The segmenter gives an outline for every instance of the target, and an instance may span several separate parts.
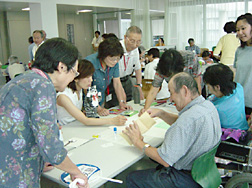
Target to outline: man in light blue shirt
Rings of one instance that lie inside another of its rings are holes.
[[[171,126],[166,132],[163,144],[158,148],[152,147],[143,141],[143,138],[136,123],[127,127],[125,132],[129,137],[134,145],[136,147],[145,153],[147,156],[156,161],[162,166],[161,169],[153,169],[136,171],[128,175],[127,180],[127,186],[131,188],[136,188],[147,187],[151,188],[172,187],[178,187],[197,188],[202,187],[194,181],[191,175],[191,170],[193,162],[200,156],[211,149],[220,141],[221,133],[220,121],[217,110],[211,102],[204,99],[199,93],[196,81],[188,73],[182,72],[173,76],[170,80],[168,85],[170,93],[170,101],[176,103],[176,108],[179,112],[179,115],[172,114],[160,109],[151,109],[147,110],[151,117],[159,117]]]

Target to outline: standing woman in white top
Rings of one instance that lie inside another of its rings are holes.
[[[71,122],[75,120],[79,121],[85,125],[106,125],[110,124],[115,125],[124,125],[127,119],[126,118],[122,116],[118,116],[113,118],[90,118],[86,117],[84,113],[80,110],[82,110],[83,102],[83,88],[85,92],[91,85],[92,83],[92,74],[93,74],[95,70],[92,64],[92,63],[87,60],[79,60],[78,70],[80,74],[71,82],[69,84],[67,88],[63,92],[59,92],[57,95],[57,112],[58,120],[60,125],[64,125]]]
[[[245,104],[245,114],[250,115],[252,111],[252,98],[250,92],[251,94],[252,84],[252,16],[250,13],[246,13],[246,14],[239,16],[236,21],[236,29],[237,35],[241,42],[241,46],[237,48],[235,55],[234,66],[236,69],[235,82],[239,83],[243,86],[244,90]]]

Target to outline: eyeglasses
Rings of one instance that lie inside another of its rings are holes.
[[[108,60],[114,62],[118,62],[120,59],[120,57],[114,57],[108,56]]]
[[[126,38],[128,39],[129,43],[133,45],[134,44],[139,45],[143,44],[142,43],[141,39],[140,41],[136,41],[133,39],[129,39],[127,36]]]
[[[71,70],[75,73],[75,77],[78,77],[80,73],[78,72],[72,67]]]

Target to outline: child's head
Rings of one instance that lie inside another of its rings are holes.
[[[205,61],[209,59],[209,55],[210,55],[209,51],[205,50],[204,52],[203,50],[202,57],[204,61],[205,59]]]
[[[208,87],[209,91],[213,94],[218,97],[226,96],[232,94],[234,89],[236,88],[236,84],[233,80],[233,72],[228,66],[221,63],[219,63],[208,67],[205,72],[203,76],[203,79],[205,83]]]
[[[91,86],[92,82],[92,76],[95,70],[93,65],[90,61],[83,59],[82,59],[78,61],[78,72],[80,73],[73,81],[69,83],[68,87],[75,91],[77,90],[77,87],[79,87],[83,89],[86,89]]]
[[[239,16],[236,21],[236,29],[237,35],[239,38],[241,42],[241,47],[245,47],[247,45],[251,45],[252,43],[252,15],[250,13],[246,13],[246,14]]]

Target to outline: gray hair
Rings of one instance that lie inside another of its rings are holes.
[[[190,74],[183,72],[179,73],[178,73],[174,75],[173,83],[175,92],[178,93],[179,93],[179,92],[183,85],[184,85],[191,91],[192,95],[196,95],[199,94],[197,82],[195,80]]]
[[[17,56],[11,55],[8,60],[9,65],[12,65],[16,63],[19,63],[19,60]]]
[[[130,33],[134,33],[141,34],[142,36],[142,32],[141,29],[137,26],[132,26],[128,28],[126,32],[126,36],[129,36]]]

